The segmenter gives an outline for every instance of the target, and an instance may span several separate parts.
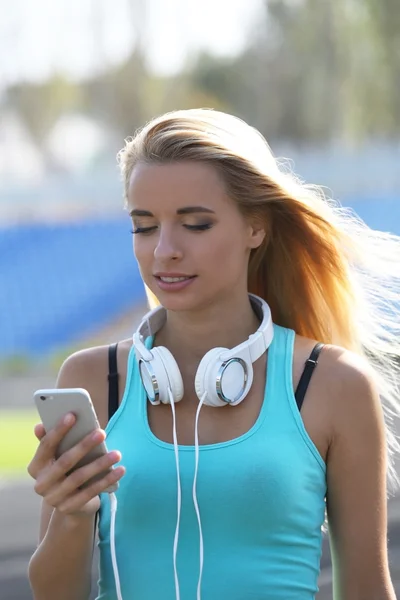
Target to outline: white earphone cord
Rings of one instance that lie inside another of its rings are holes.
[[[117,509],[117,499],[114,492],[109,493],[111,514],[110,523],[110,537],[111,555],[113,571],[116,589],[117,597],[118,600],[123,600],[121,590],[119,575],[116,556],[115,541],[115,521]]]
[[[176,419],[174,399],[170,388],[168,388],[168,392],[173,418],[173,438],[177,477],[177,519],[173,549],[173,561],[175,585],[176,600],[180,600],[180,595],[179,582],[177,570],[177,554],[179,534],[180,525],[181,503],[181,486],[180,479],[179,456],[176,427]]]
[[[179,535],[181,507],[181,489],[179,463],[179,454],[177,438],[175,406],[172,391],[168,388],[169,397],[173,418],[173,435],[177,474],[177,521],[174,540],[173,555],[174,574],[175,580],[176,600],[180,599],[179,581],[178,577],[176,560]],[[201,398],[196,414],[195,425],[195,470],[193,484],[193,500],[199,526],[199,535],[200,539],[199,558],[200,561],[199,576],[197,588],[197,600],[201,600],[201,585],[204,557],[204,550],[201,521],[200,513],[196,493],[197,478],[199,459],[198,426],[199,413],[207,395],[206,391]]]
[[[199,576],[197,590],[197,600],[201,600],[201,585],[203,568],[204,558],[204,548],[202,530],[200,512],[197,499],[197,479],[199,460],[199,451],[198,428],[198,423],[200,411],[207,396],[207,392],[206,390],[201,398],[196,414],[195,425],[195,470],[193,484],[193,500],[199,527]]]
[[[177,521],[174,539],[173,554],[174,575],[176,596],[176,600],[180,600],[180,595],[179,582],[177,570],[177,552],[180,526],[181,504],[181,491],[178,444],[177,439],[175,406],[172,391],[168,389],[169,396],[173,418],[173,437],[177,476]],[[207,396],[207,391],[202,396],[196,413],[195,426],[195,470],[193,484],[193,500],[199,527],[199,558],[200,562],[199,567],[199,576],[197,588],[197,600],[201,600],[201,585],[204,557],[204,550],[201,520],[196,491],[199,459],[198,421],[201,408]],[[114,492],[109,493],[111,514],[110,523],[110,540],[112,564],[117,596],[117,600],[123,600],[122,595],[116,555],[115,540],[115,524],[117,508],[117,499]]]

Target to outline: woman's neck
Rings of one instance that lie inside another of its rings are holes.
[[[156,336],[155,345],[167,347],[178,361],[197,363],[211,349],[216,347],[233,348],[245,340],[258,329],[261,320],[256,316],[248,296],[237,301],[226,302],[208,307],[196,312],[188,311],[177,312],[167,311],[167,322]]]

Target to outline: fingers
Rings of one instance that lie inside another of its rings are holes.
[[[41,440],[38,452],[38,458],[47,462],[50,458],[54,458],[55,452],[62,439],[75,423],[76,418],[72,413],[68,413],[57,423],[55,427],[45,434]]]
[[[57,424],[54,428],[40,437],[40,442],[35,454],[27,469],[29,474],[34,478],[36,478],[41,469],[50,461],[54,459],[56,449],[59,444],[67,432],[71,429],[75,422],[76,418],[72,413],[67,413]],[[34,430],[37,437],[43,433],[44,429],[43,425],[39,423]]]
[[[105,440],[106,435],[103,430],[97,429],[89,434],[73,447],[55,460],[56,450],[65,435],[75,423],[75,416],[69,412],[53,429],[46,432],[42,424],[35,425],[34,431],[39,443],[36,453],[28,468],[29,474],[36,480],[34,488],[36,493],[46,499],[48,504],[66,514],[85,511],[89,502],[118,481],[125,474],[125,468],[120,466],[113,469],[113,465],[121,460],[121,454],[117,451],[110,452],[73,471],[79,461],[85,457],[88,453]]]
[[[42,475],[38,475],[35,486],[36,493],[43,496],[57,483],[63,480],[66,474],[72,470],[81,459],[85,456],[95,447],[104,441],[106,435],[103,430],[95,430],[83,438],[82,440],[69,450],[65,452],[52,464],[51,468],[42,472]]]
[[[42,423],[35,425],[34,429],[34,433],[37,438],[39,441],[43,438],[46,433],[46,432]]]
[[[122,466],[118,466],[101,479],[92,484],[83,490],[80,490],[76,493],[65,499],[57,506],[57,510],[65,514],[67,514],[81,511],[83,506],[89,502],[89,501],[103,492],[111,485],[121,479],[125,472],[125,468]]]
[[[121,454],[117,451],[113,451],[80,468],[72,473],[61,483],[48,492],[46,496],[46,501],[51,505],[57,508],[65,503],[68,498],[74,493],[82,498],[80,490],[78,488],[90,480],[95,476],[104,472],[111,468],[113,465],[121,460]],[[109,475],[113,484],[124,473],[124,468],[122,473],[119,467],[111,472],[106,474],[100,481],[105,481]],[[99,487],[100,491],[93,492],[95,495],[105,490],[107,485]],[[87,488],[92,489],[93,484]]]

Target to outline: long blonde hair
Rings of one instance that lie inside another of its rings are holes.
[[[250,255],[248,274],[248,289],[268,301],[275,323],[294,330],[298,334],[329,344],[336,344],[361,355],[367,360],[376,379],[381,398],[387,427],[389,483],[394,490],[398,481],[394,465],[394,455],[400,451],[399,441],[395,436],[393,424],[400,411],[398,403],[400,364],[400,237],[370,229],[353,211],[326,197],[320,188],[304,183],[275,159],[266,141],[258,131],[236,117],[209,109],[172,111],[153,120],[126,141],[118,156],[125,187],[125,200],[132,171],[137,162],[162,164],[180,161],[200,161],[213,165],[222,177],[229,195],[237,204],[243,215],[261,219],[268,231],[264,243]],[[154,306],[158,300],[147,290],[150,305]]]

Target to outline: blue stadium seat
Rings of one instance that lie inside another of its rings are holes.
[[[103,326],[144,299],[145,293],[132,249],[129,220],[125,218],[109,220],[93,219],[89,221],[65,224],[35,224],[0,229],[0,358],[16,355],[44,355],[59,347],[77,340]]]

